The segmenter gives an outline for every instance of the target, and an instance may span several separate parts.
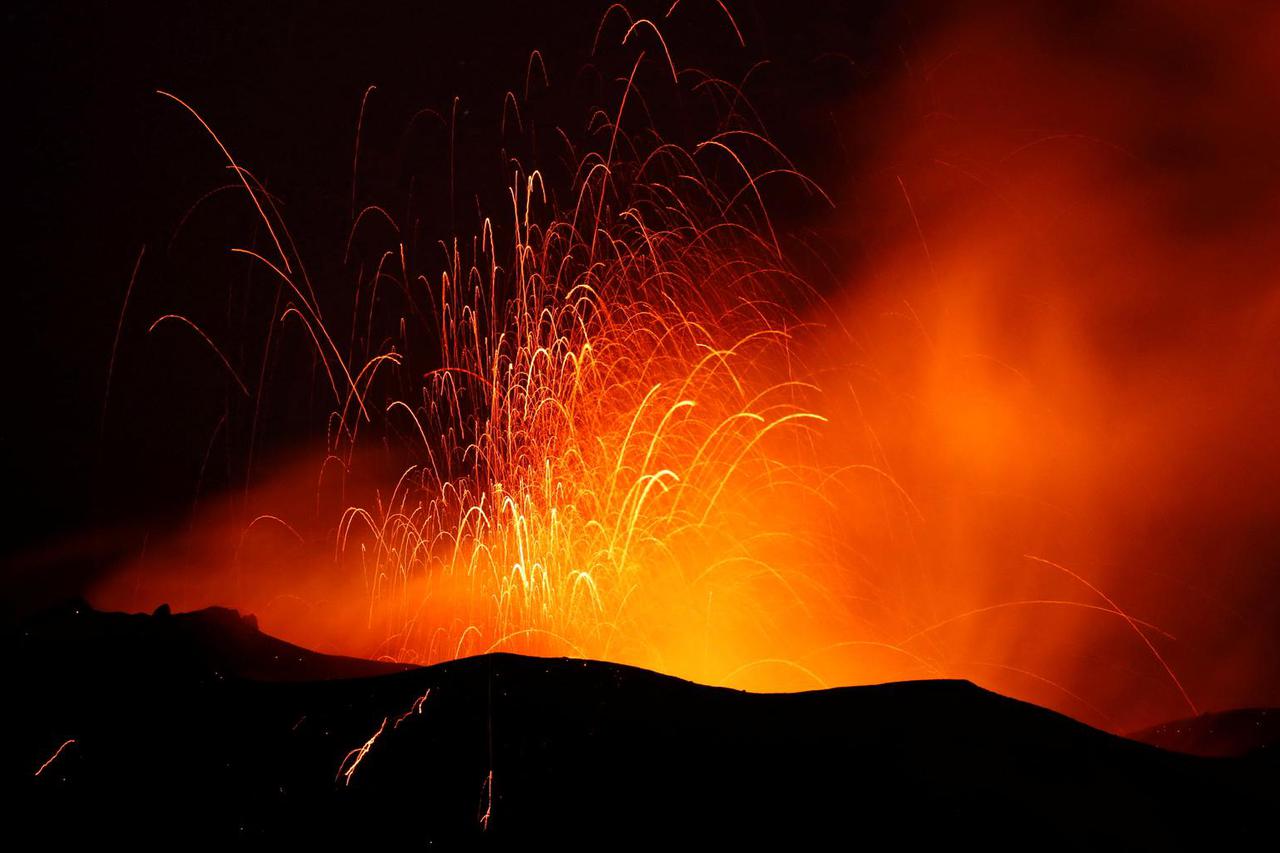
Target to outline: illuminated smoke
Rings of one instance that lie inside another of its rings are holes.
[[[1207,707],[1263,702],[1256,685],[1270,683],[1266,569],[1280,553],[1269,490],[1277,480],[1275,240],[1275,96],[1250,85],[1277,75],[1265,35],[1277,33],[1274,16],[1223,18],[1133,6],[1096,20],[1081,15],[1069,37],[1052,16],[1006,10],[933,29],[877,114],[847,112],[839,121],[849,134],[875,133],[874,155],[831,194],[844,203],[823,213],[827,239],[875,249],[823,296],[797,277],[768,213],[769,187],[781,180],[823,197],[738,109],[699,145],[679,146],[650,127],[634,70],[652,67],[689,85],[655,26],[606,15],[599,49],[645,50],[562,177],[513,166],[509,204],[474,235],[449,235],[431,263],[405,250],[407,225],[377,206],[356,211],[352,241],[375,226],[393,235],[354,289],[350,322],[372,350],[355,359],[326,320],[279,211],[249,172],[236,169],[267,231],[266,249],[243,254],[281,285],[280,326],[303,329],[334,405],[323,452],[303,452],[248,493],[249,517],[206,518],[181,547],[160,547],[103,583],[93,598],[106,606],[231,604],[260,615],[264,629],[320,649],[427,663],[492,650],[605,658],[749,689],[790,689],[917,677],[962,676],[1118,730]],[[377,289],[400,294],[395,316],[378,315]],[[1168,93],[1169,63],[1197,68]],[[1141,46],[1122,39],[1129,23],[1146,29]],[[243,385],[253,382],[205,338]]]

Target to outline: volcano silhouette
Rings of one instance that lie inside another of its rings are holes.
[[[1168,849],[1198,846],[1220,849],[1263,843],[1273,834],[1280,794],[1273,751],[1259,749],[1236,758],[1208,758],[1172,752],[1095,730],[1061,715],[957,681],[922,681],[787,694],[754,694],[706,686],[611,663],[493,654],[422,668],[318,655],[260,633],[252,619],[219,607],[186,615],[99,613],[77,602],[30,621],[9,637],[7,782],[17,834],[53,844],[110,838],[145,846],[227,843],[370,847],[385,843],[449,850],[464,845],[624,848],[647,844],[838,840],[844,847],[971,843],[998,848]]]

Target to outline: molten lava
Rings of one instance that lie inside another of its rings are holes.
[[[1159,57],[1087,56],[1017,15],[941,29],[923,55],[938,63],[892,86],[874,167],[860,175],[861,208],[825,213],[840,240],[879,239],[872,261],[842,274],[837,293],[803,283],[769,215],[768,186],[786,180],[822,199],[746,111],[732,110],[716,133],[689,147],[662,139],[637,108],[637,70],[654,64],[682,87],[685,77],[654,25],[611,9],[600,32],[641,53],[561,182],[534,167],[515,166],[509,207],[471,238],[443,237],[436,263],[405,249],[408,226],[375,205],[355,216],[352,242],[376,223],[394,235],[351,294],[350,335],[370,348],[363,358],[344,354],[272,196],[221,146],[268,235],[267,250],[235,249],[280,286],[279,324],[302,326],[333,404],[323,449],[281,465],[224,518],[211,513],[190,535],[122,568],[95,591],[94,602],[113,607],[232,605],[257,614],[265,630],[317,649],[427,663],[497,650],[615,660],[712,683],[770,690],[958,675],[1119,730],[1212,706],[1256,701],[1269,664],[1265,614],[1241,604],[1266,588],[1247,561],[1278,555],[1268,492],[1280,472],[1269,420],[1278,406],[1275,260],[1259,210],[1275,210],[1280,180],[1269,173],[1237,221],[1210,227],[1194,220],[1243,145],[1262,159],[1278,128],[1232,112],[1257,74],[1275,80],[1266,52],[1241,23],[1199,33],[1195,17],[1162,19],[1161,39],[1210,64],[1248,40],[1241,69],[1223,66],[1171,112],[1148,73]],[[1190,166],[1153,167],[1164,146],[1222,146]],[[167,314],[192,326],[251,394],[253,370],[239,370],[189,318]],[[1265,540],[1248,556],[1231,536]]]

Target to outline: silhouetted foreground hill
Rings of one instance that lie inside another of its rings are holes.
[[[177,848],[232,842],[325,850],[347,845],[450,849],[465,845],[626,848],[654,841],[679,850],[694,841],[733,842],[836,840],[842,848],[956,844],[1025,849],[1225,848],[1270,842],[1279,799],[1274,763],[1255,759],[1211,759],[1171,753],[1091,729],[1058,714],[954,681],[916,682],[767,696],[707,687],[628,667],[596,662],[492,655],[412,670],[309,653],[261,634],[233,611],[147,616],[98,613],[79,605],[50,615],[8,637],[6,784],[10,831],[56,848],[72,840],[125,839],[135,846]]]
[[[1256,760],[1280,761],[1274,753],[1280,744],[1280,709],[1268,708],[1247,708],[1204,714],[1195,717],[1167,722],[1132,734],[1132,738],[1169,750],[1205,756],[1243,756],[1252,754]]]
[[[101,613],[80,600],[31,619],[22,628],[18,655],[24,667],[48,665],[108,673],[117,678],[170,679],[240,678],[263,681],[306,681],[358,678],[407,671],[412,666],[316,653],[260,632],[256,618],[222,606],[188,613],[171,614],[165,605],[152,614]]]

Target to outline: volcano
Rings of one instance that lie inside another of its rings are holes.
[[[336,845],[390,843],[451,849],[461,844],[588,846],[828,838],[851,844],[972,843],[991,848],[1177,848],[1188,845],[1240,847],[1274,837],[1273,817],[1280,802],[1274,751],[1259,749],[1236,758],[1208,758],[1171,752],[1094,729],[1054,712],[954,680],[919,681],[785,694],[758,694],[705,686],[626,666],[585,660],[490,654],[417,669],[315,654],[260,633],[251,619],[220,607],[183,615],[99,613],[79,601],[29,621],[6,641],[11,746],[6,767],[19,834],[59,845],[88,837],[167,846],[190,841]]]
[[[714,0],[340,4],[55,4],[20,1],[8,15],[17,117],[4,143],[16,186],[2,342],[10,407],[0,439],[7,511],[0,566],[6,757],[0,764],[12,834],[53,846],[352,848],[774,846],[1211,849],[1275,846],[1280,732],[1280,275],[1280,63],[1280,4],[972,2],[968,3]]]

